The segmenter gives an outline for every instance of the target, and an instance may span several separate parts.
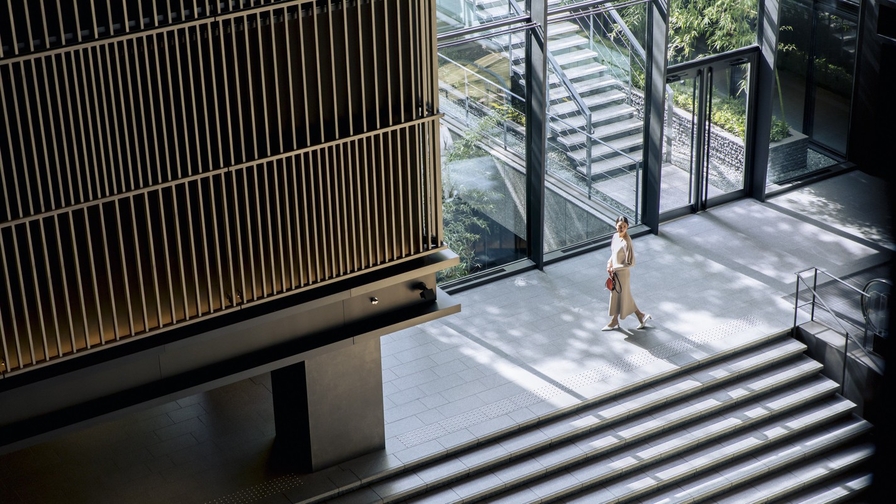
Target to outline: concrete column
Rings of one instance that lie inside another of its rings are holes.
[[[384,414],[380,341],[378,337],[355,339],[355,345],[327,353],[271,372],[275,420],[277,450],[306,472],[314,472],[385,447]]]

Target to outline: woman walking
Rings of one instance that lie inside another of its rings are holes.
[[[633,312],[639,320],[638,330],[644,328],[651,315],[641,312],[638,308],[631,293],[630,284],[630,268],[635,265],[635,257],[631,238],[627,232],[629,225],[628,220],[625,216],[621,216],[616,219],[616,232],[613,236],[611,242],[611,254],[607,264],[607,272],[610,277],[616,274],[620,288],[612,289],[609,305],[609,314],[612,318],[610,322],[602,328],[603,332],[619,328],[619,320],[624,319]]]

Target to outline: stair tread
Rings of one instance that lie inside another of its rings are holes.
[[[850,473],[839,477],[824,483],[804,490],[787,498],[786,502],[793,504],[824,504],[840,502],[854,494],[870,487],[873,476],[869,470]]]
[[[631,401],[611,404],[609,410],[602,410],[598,407],[582,418],[552,422],[530,432],[521,433],[504,442],[485,446],[458,457],[438,462],[426,470],[439,474],[445,483],[467,476],[472,472],[478,473],[465,480],[465,487],[477,488],[482,494],[477,499],[499,491],[508,483],[522,484],[524,480],[586,459],[636,441],[655,430],[667,429],[675,421],[687,421],[689,416],[701,416],[729,405],[720,396],[718,391],[705,392],[702,399],[668,405],[652,413],[651,421],[639,418],[631,419],[632,412],[646,409],[653,401],[663,403],[665,399],[682,393],[681,387],[674,386],[670,389],[660,389],[637,395]],[[762,417],[759,413],[750,416],[750,409],[760,409],[768,415],[777,414],[774,401],[783,401],[788,397],[795,401],[818,394],[831,394],[835,388],[830,380],[820,377],[767,396],[758,405],[748,404],[732,411],[748,421],[755,422]],[[797,376],[800,366],[785,361],[768,372],[745,378],[745,384],[732,384],[731,389],[737,391],[745,387],[754,388],[756,394],[763,393],[760,383],[770,387],[772,376]],[[570,438],[583,436],[598,424],[597,418],[611,419],[615,415],[630,418],[628,422],[608,428],[579,440]],[[389,493],[380,494],[384,497],[397,497],[410,489],[400,481],[393,487],[383,486]],[[807,357],[801,357],[804,362],[803,367],[817,373],[819,365]],[[430,480],[424,484],[422,478],[416,487],[416,492],[435,485],[436,481]],[[738,393],[727,400],[733,405],[740,396]],[[551,449],[530,455],[527,453],[547,448],[550,443]],[[692,387],[699,387],[697,380],[690,379]],[[528,437],[528,443],[512,443]],[[690,410],[688,414],[679,413],[677,409]],[[656,451],[651,447],[647,447],[648,452]],[[505,464],[495,469],[496,464]],[[608,439],[614,442],[602,442]]]
[[[591,398],[587,402],[553,410],[545,416],[584,422],[581,414],[575,417],[577,410],[586,413],[586,403],[597,406],[615,397],[615,403],[628,397],[633,398],[640,394],[647,394],[648,387],[653,389],[662,388],[664,383],[670,387],[682,387],[676,380],[702,367],[713,367],[728,368],[729,372],[720,371],[717,380],[733,379],[735,371],[742,361],[766,357],[768,366],[804,353],[805,346],[782,332],[771,334],[757,334],[744,339],[706,343],[680,350],[666,359],[672,366],[667,370],[655,372],[648,377],[622,386],[600,386],[603,382],[587,385],[577,391]],[[529,427],[539,424],[539,418],[535,417],[525,423],[475,439],[462,447],[458,446],[445,452],[426,455],[420,458],[402,462],[390,455],[386,461],[383,455],[365,456],[341,465],[341,469],[356,474],[357,479],[336,489],[336,493],[352,495],[351,490],[366,487],[372,482],[378,482],[391,478],[399,478],[402,473],[414,471],[430,489],[441,476],[444,468],[454,477],[464,476],[469,467],[458,460],[464,454],[467,462],[472,462],[475,456],[470,454],[470,447],[495,450],[496,460],[519,448],[544,442],[546,436]],[[548,422],[539,425],[547,428]],[[670,394],[678,393],[670,388]],[[709,352],[701,350],[704,345]],[[683,378],[690,381],[693,377]],[[499,444],[504,446],[492,448]]]
[[[693,452],[671,458],[642,470],[636,469],[632,450],[624,450],[615,455],[608,465],[606,459],[582,465],[566,471],[577,478],[576,486],[588,486],[601,479],[608,479],[606,483],[588,490],[565,502],[595,502],[600,497],[611,495],[616,499],[632,499],[645,500],[645,496],[654,496],[654,490],[669,489],[685,478],[698,476],[688,481],[697,483],[705,493],[713,494],[742,483],[750,477],[759,477],[784,468],[786,463],[794,462],[821,452],[829,447],[832,435],[823,429],[818,433],[816,428],[803,427],[803,431],[794,431],[788,434],[792,438],[795,432],[799,437],[787,444],[766,446],[785,435],[768,436],[775,431],[777,422],[773,422],[728,438],[727,445],[711,444]],[[838,429],[858,435],[868,429],[867,422],[856,417],[852,417],[837,424]],[[557,490],[552,499],[576,493],[578,488],[573,485],[567,488]],[[755,444],[739,444],[739,440],[749,440],[752,435]],[[655,501],[663,503],[662,497],[669,497],[662,494]],[[834,410],[832,414],[834,419],[841,412]],[[723,446],[737,446],[726,451]],[[609,479],[621,474],[621,478]]]
[[[605,138],[625,132],[631,132],[636,131],[640,133],[644,123],[638,119],[625,119],[620,121],[614,122],[594,129],[592,135],[598,138]],[[581,131],[575,133],[558,136],[557,141],[569,147],[586,143],[587,139],[587,135]]]

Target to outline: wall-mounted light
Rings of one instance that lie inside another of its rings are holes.
[[[422,282],[415,284],[414,288],[420,291],[420,297],[427,301],[432,301],[436,299],[436,294],[434,289],[428,288],[426,284]]]

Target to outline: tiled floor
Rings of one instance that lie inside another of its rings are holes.
[[[763,202],[743,200],[664,224],[658,234],[635,239],[637,264],[632,273],[633,292],[640,308],[654,316],[646,330],[636,330],[634,317],[622,321],[623,329],[605,333],[607,293],[602,288],[606,250],[597,251],[456,294],[463,307],[459,314],[382,338],[387,447],[380,464],[401,464],[578,401],[671,364],[663,352],[694,340],[711,341],[785,329],[792,325],[795,272],[815,265],[839,276],[882,270],[896,246],[889,227],[886,184],[854,171]],[[265,375],[69,434],[53,441],[0,457],[0,500],[4,503],[111,502],[287,502],[282,493],[303,484],[300,476],[279,465],[271,448],[274,435],[269,376]],[[354,479],[358,473],[373,469],[356,463],[333,469],[330,479]]]

